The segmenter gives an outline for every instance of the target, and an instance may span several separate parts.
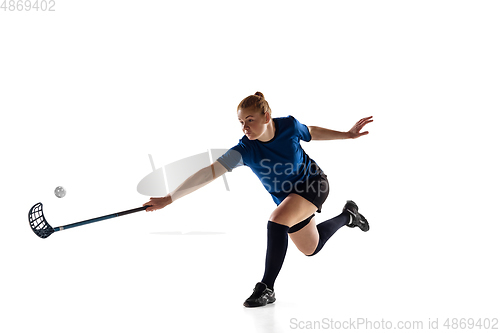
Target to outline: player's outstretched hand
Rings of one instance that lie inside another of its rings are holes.
[[[145,206],[152,206],[147,208],[146,207],[146,212],[154,211],[165,207],[173,202],[171,197],[172,196],[168,195],[164,197],[155,198],[151,197],[149,202],[148,202],[142,205]]]
[[[353,139],[361,137],[361,136],[369,134],[369,132],[367,131],[360,133],[360,132],[365,125],[374,121],[370,118],[373,118],[373,116],[369,116],[371,117],[367,117],[360,120],[348,131],[349,137]]]

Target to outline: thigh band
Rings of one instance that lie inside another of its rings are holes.
[[[296,224],[289,228],[288,233],[290,234],[298,231],[305,227],[315,215],[316,214],[312,214],[311,216],[304,220]]]

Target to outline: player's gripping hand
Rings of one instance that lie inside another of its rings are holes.
[[[374,121],[372,120],[373,116],[372,116],[368,117],[367,117],[360,120],[347,132],[349,137],[350,138],[354,139],[369,134],[369,132],[367,131],[361,133],[362,128],[367,124]]]
[[[148,202],[142,205],[145,206],[152,206],[147,208],[146,207],[146,212],[154,211],[165,207],[173,202],[172,198],[171,197],[169,193],[167,196],[163,197],[155,198],[151,197],[149,202]]]

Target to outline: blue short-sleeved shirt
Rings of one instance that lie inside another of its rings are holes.
[[[299,122],[292,116],[287,117],[273,118],[276,128],[274,138],[267,142],[263,142],[256,140],[249,140],[245,135],[240,139],[238,144],[229,150],[223,155],[217,159],[228,171],[232,171],[236,167],[243,165],[250,167],[260,180],[266,189],[271,195],[275,203],[279,205],[293,189],[295,184],[300,181],[305,182],[308,178],[313,177],[322,172],[315,162],[306,154],[300,144],[300,139],[307,142],[311,140],[311,136],[307,127]]]

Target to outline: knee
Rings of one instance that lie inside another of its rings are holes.
[[[311,257],[315,255],[320,252],[324,244],[324,243],[320,242],[322,241],[320,240],[315,248],[311,252],[305,253],[304,254],[309,257]]]
[[[317,254],[317,252],[315,251],[311,251],[313,252],[309,251],[307,252],[305,251],[301,252],[308,257],[311,257]]]
[[[307,249],[302,250],[301,252],[305,255],[309,257],[311,257],[317,254],[319,252],[315,251],[317,250],[317,246],[313,248],[312,247]]]
[[[273,212],[269,218],[269,221],[279,224],[290,226],[290,224],[286,217],[282,214],[276,213]]]

